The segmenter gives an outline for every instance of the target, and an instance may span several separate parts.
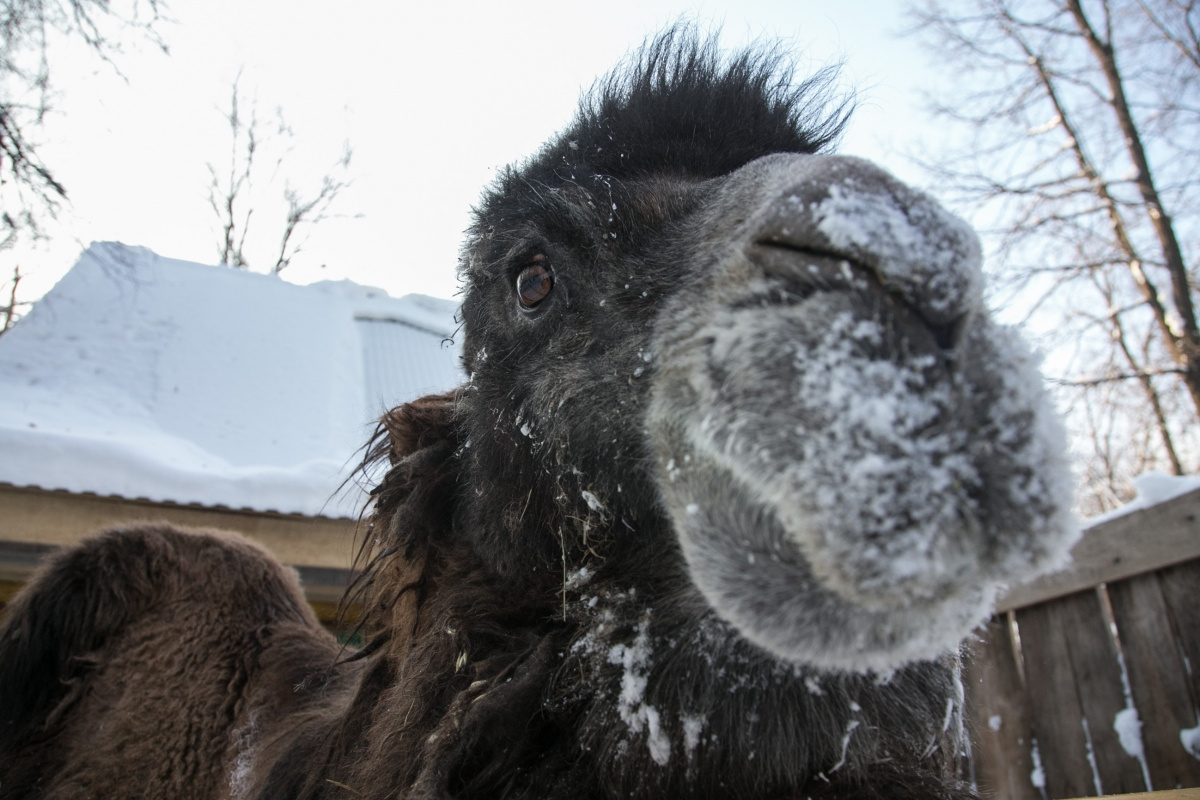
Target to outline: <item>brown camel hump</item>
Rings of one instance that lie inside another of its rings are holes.
[[[283,567],[259,546],[235,534],[211,530],[184,530],[161,523],[110,529],[54,556],[11,604],[0,637],[0,785],[4,797],[89,796],[210,797],[224,782],[231,731],[245,722],[247,694],[268,671],[298,684],[317,662],[332,663],[337,654],[302,596],[295,571]],[[293,662],[289,667],[267,662],[284,650]]]

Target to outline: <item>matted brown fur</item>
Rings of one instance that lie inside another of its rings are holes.
[[[304,600],[294,570],[284,568],[262,548],[234,534],[211,530],[182,531],[166,524],[144,524],[107,531],[52,558],[11,603],[0,636],[0,790],[2,797],[216,797],[229,785],[230,732],[245,722],[251,702],[254,715],[270,715],[302,699],[290,689],[313,677],[312,664],[332,664],[338,651]]]

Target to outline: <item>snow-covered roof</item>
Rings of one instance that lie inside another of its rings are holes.
[[[456,386],[462,379],[454,336],[456,303],[418,295],[390,298],[385,291],[343,281],[297,286],[275,277],[163,258],[145,249],[109,243],[92,245],[68,274],[0,342],[0,483],[181,503],[329,516],[354,516],[363,499],[356,490],[338,492],[381,412],[392,405]]]

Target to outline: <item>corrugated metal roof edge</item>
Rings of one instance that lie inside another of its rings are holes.
[[[118,494],[87,491],[75,491],[59,488],[50,488],[34,483],[23,484],[0,480],[0,488],[26,490],[68,496],[108,499],[157,507],[216,511],[264,517],[300,520],[327,520],[337,522],[357,522],[360,517],[343,515],[333,516],[321,514],[314,515],[292,512],[259,509],[247,506],[236,507],[222,504],[207,504],[196,502],[182,502],[167,500],[155,500],[145,496],[130,496]]]
[[[409,319],[403,319],[385,312],[367,312],[356,312],[353,317],[356,322],[384,322],[402,325],[415,330],[447,339],[452,339],[455,332],[436,328],[435,326],[419,324]]]

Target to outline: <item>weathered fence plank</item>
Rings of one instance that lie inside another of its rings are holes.
[[[1189,689],[1187,671],[1172,625],[1158,575],[1149,574],[1108,585],[1113,614],[1124,653],[1133,702],[1142,722],[1141,738],[1152,787],[1162,789],[1200,785],[1200,762],[1186,751],[1179,737],[1179,731],[1196,726],[1196,716]]]
[[[1139,762],[1124,752],[1111,721],[1126,706],[1116,652],[1099,596],[1093,589],[1017,611],[1032,726],[1038,745],[1045,775],[1045,790],[1049,798],[1067,798],[1108,793],[1143,791],[1147,789]]]
[[[1109,796],[1116,800],[1200,800],[1200,788],[1185,788],[1170,790],[1160,790],[1149,793],[1135,793]]]
[[[972,775],[982,795],[1010,800],[1040,800],[1041,796],[1030,779],[1034,768],[1031,757],[1032,737],[1025,696],[1006,615],[993,618],[981,633],[980,640],[972,646],[964,674],[965,698],[970,714],[968,721],[971,740]]]
[[[1014,587],[997,601],[997,612],[1028,606],[1095,586],[1200,558],[1200,489],[1157,505],[1115,518],[1087,530],[1071,552],[1072,564],[1065,570],[1047,575],[1029,583]]]
[[[1093,782],[1089,779],[1088,744],[1079,721],[1084,716],[1075,684],[1074,671],[1063,618],[1062,603],[1086,603],[1086,599],[1072,595],[1056,604],[1043,604],[1018,612],[1017,618],[1021,641],[1032,729],[1037,742],[1046,793],[1050,798],[1079,797],[1096,793]]]
[[[1158,574],[1160,587],[1169,613],[1173,633],[1182,655],[1190,666],[1190,703],[1193,710],[1200,709],[1200,560],[1162,570]]]

